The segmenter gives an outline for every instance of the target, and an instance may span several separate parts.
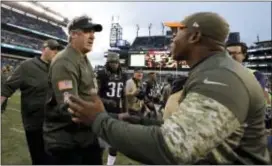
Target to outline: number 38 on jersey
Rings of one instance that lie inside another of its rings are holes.
[[[121,94],[123,90],[123,82],[108,82],[108,90],[106,94],[108,96],[106,97],[115,98],[113,97],[117,98],[121,98]]]

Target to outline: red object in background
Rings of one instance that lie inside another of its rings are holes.
[[[149,68],[172,68],[174,69],[178,67],[179,68],[188,68],[186,61],[182,61],[178,62],[172,59],[172,58],[169,51],[160,51],[150,50],[146,53],[145,58],[145,66]]]

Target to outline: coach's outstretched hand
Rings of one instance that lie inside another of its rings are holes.
[[[69,98],[69,102],[68,100],[69,107],[68,111],[73,115],[72,120],[77,123],[82,123],[88,125],[92,123],[95,119],[96,115],[101,112],[104,112],[105,110],[104,106],[101,99],[100,98],[97,94],[92,94],[91,97],[90,101],[85,101],[78,97],[71,95]]]

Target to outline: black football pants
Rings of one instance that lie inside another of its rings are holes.
[[[32,165],[46,165],[50,163],[50,159],[49,155],[46,154],[44,147],[43,133],[42,129],[38,130],[30,131],[25,130],[26,138],[32,162]]]
[[[7,106],[8,100],[8,98],[6,98],[6,99],[1,106],[1,113],[5,112]]]
[[[52,160],[52,165],[102,165],[103,163],[102,159],[103,153],[103,149],[101,148],[100,147],[98,143],[95,143],[85,148],[78,148],[66,149],[62,148],[56,149],[51,149],[50,152]]]
[[[109,154],[112,156],[117,156],[117,150],[114,148],[110,147],[109,150]]]

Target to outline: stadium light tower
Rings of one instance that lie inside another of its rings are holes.
[[[111,22],[113,25],[114,21],[114,16],[112,16]]]
[[[149,36],[151,36],[151,32],[152,24],[151,22],[148,27],[149,31]]]
[[[258,33],[257,38],[257,42],[260,42],[259,35]]]
[[[117,17],[112,16],[112,20],[110,33],[110,47],[116,47],[118,41],[121,40],[122,40],[123,29],[119,23],[119,16]]]
[[[139,30],[140,28],[138,24],[136,24],[136,37],[138,37]]]
[[[161,23],[162,27],[162,35],[164,35],[164,30],[165,28],[164,23]]]

